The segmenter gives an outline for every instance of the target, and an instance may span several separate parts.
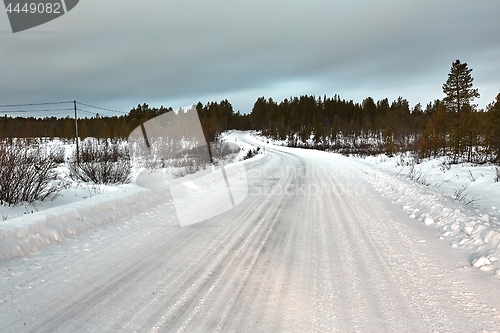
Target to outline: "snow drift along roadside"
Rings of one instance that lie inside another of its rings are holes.
[[[5,261],[13,258],[25,256],[36,252],[40,249],[55,242],[61,241],[97,226],[112,222],[116,220],[153,207],[163,203],[173,201],[170,192],[165,187],[153,189],[138,188],[131,189],[132,193],[128,192],[112,192],[98,195],[88,199],[48,209],[31,214],[0,222],[0,261]],[[241,155],[245,154],[247,150],[254,147],[241,141],[237,143],[242,149]],[[224,166],[231,169],[245,164],[249,160],[239,161]],[[226,141],[236,141],[235,136],[241,132],[233,131],[226,135]],[[251,158],[252,161],[263,158],[264,154],[259,154]]]
[[[471,265],[485,271],[492,271],[495,275],[500,276],[500,230],[491,222],[488,214],[480,214],[472,209],[430,188],[405,179],[401,179],[395,175],[372,166],[364,168],[363,172],[368,175],[368,179],[377,190],[381,192],[394,202],[398,204],[408,213],[409,217],[416,219],[427,225],[433,225],[440,228],[441,239],[449,239],[451,247],[465,249],[468,254],[468,259]]]
[[[48,245],[68,238],[99,225],[109,223],[123,217],[139,212],[170,200],[166,189],[154,190],[139,189],[132,193],[116,193],[104,194],[82,201],[69,204],[61,207],[57,207],[5,221],[0,222],[0,262],[17,257],[22,257],[29,254],[35,253],[40,249]]]

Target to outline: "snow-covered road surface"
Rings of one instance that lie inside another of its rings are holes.
[[[68,240],[51,245],[37,254],[0,263],[0,332],[329,332],[500,332],[500,298],[498,294],[500,279],[470,267],[466,255],[438,238],[437,231],[410,219],[405,212],[375,191],[365,179],[357,162],[341,156],[313,151],[266,147],[266,156],[246,164],[249,189],[248,197],[234,209],[204,222],[180,228],[173,203],[166,203],[90,230]],[[242,134],[237,141],[251,141],[251,137]]]

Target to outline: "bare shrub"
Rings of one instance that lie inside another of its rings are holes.
[[[230,162],[234,160],[240,151],[240,147],[235,144],[231,143],[223,142],[215,142],[211,144],[211,149],[213,162],[216,166],[220,163]]]
[[[464,184],[461,188],[457,189],[454,190],[454,193],[453,198],[458,201],[465,205],[468,205],[477,208],[477,199],[468,197],[470,193],[466,191],[469,185],[468,184]]]
[[[65,149],[63,145],[60,145],[52,147],[51,148],[49,152],[49,155],[53,161],[59,164],[65,162]]]
[[[37,200],[43,200],[52,194],[57,194],[61,189],[53,182],[56,178],[56,173],[54,169],[58,166],[50,154],[36,145],[30,145],[24,140],[18,139],[14,141],[0,143],[0,204],[16,205],[22,202],[32,203]]]
[[[77,160],[77,151],[73,152],[68,163],[68,167],[70,171],[70,177],[75,180],[81,180],[85,182],[92,182],[95,184],[118,184],[129,183],[131,179],[131,166],[127,147],[118,143],[114,143],[106,141],[100,143],[90,138],[83,142],[78,153],[79,159],[79,163]]]
[[[452,162],[450,158],[446,157],[444,161],[440,164],[440,170],[444,173],[445,173],[451,169]]]
[[[476,180],[471,171],[469,169],[468,174],[469,172],[468,177],[471,182],[475,182]]]
[[[408,172],[407,178],[415,182],[429,187],[430,183],[427,179],[427,176],[421,171],[423,170],[415,170],[415,166],[413,163],[410,167],[409,174]]]

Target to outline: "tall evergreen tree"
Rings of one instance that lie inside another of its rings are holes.
[[[486,131],[487,132],[486,139],[488,140],[493,152],[496,163],[500,165],[500,94],[498,94],[495,101],[487,106],[488,113]]]
[[[460,114],[459,120],[459,124],[461,128],[462,139],[464,142],[464,150],[467,154],[467,161],[472,163],[474,147],[480,147],[480,132],[479,113],[472,109],[469,109],[469,105],[466,105],[466,109]]]
[[[456,60],[452,65],[447,81],[443,84],[442,88],[446,96],[443,101],[449,111],[460,112],[467,105],[471,105],[470,103],[476,98],[481,97],[477,89],[473,88],[473,79],[471,75],[472,69],[469,69],[467,63],[461,63],[460,60]]]

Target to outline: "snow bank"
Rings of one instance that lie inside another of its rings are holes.
[[[82,201],[73,203],[60,207],[51,208],[40,212],[0,222],[0,261],[35,253],[40,249],[52,243],[61,241],[99,225],[105,224],[165,202],[169,199],[167,190],[149,190],[138,189],[125,193],[114,193],[104,194]]]
[[[440,229],[441,239],[449,239],[451,247],[465,249],[469,255],[468,259],[471,265],[485,271],[491,271],[500,277],[500,229],[495,214],[466,205],[440,192],[435,188],[417,183],[408,179],[401,174],[397,175],[393,173],[379,169],[373,165],[369,167],[363,167],[363,172],[368,175],[368,179],[374,186],[378,190],[395,203],[400,204],[410,217],[417,220],[426,225],[433,226]]]
[[[164,185],[148,188],[138,187],[138,178],[135,183],[116,186],[104,185],[93,185],[67,180],[72,186],[62,191],[57,197],[50,201],[15,207],[0,206],[0,213],[4,221],[0,222],[0,261],[6,260],[31,254],[48,245],[68,238],[99,225],[102,225],[147,209],[168,201],[172,201],[172,197]],[[241,178],[238,173],[234,175],[230,172],[236,169],[241,170],[243,165],[246,161],[241,161],[248,150],[255,146],[240,139],[248,137],[248,133],[243,135],[241,131],[230,131],[223,134],[223,140],[229,142],[236,142],[242,150],[231,166],[225,165],[229,176]],[[247,187],[240,185],[241,181],[230,180],[237,185],[231,187],[236,205],[247,194],[241,190]],[[61,179],[68,179],[67,170],[61,166],[58,170]],[[137,178],[142,169],[133,169],[133,179]],[[250,160],[255,160],[265,156],[259,153]],[[66,154],[74,149],[65,144]],[[161,174],[162,181],[168,181],[166,174]],[[181,201],[189,201],[189,195]],[[15,217],[7,220],[10,216]]]

